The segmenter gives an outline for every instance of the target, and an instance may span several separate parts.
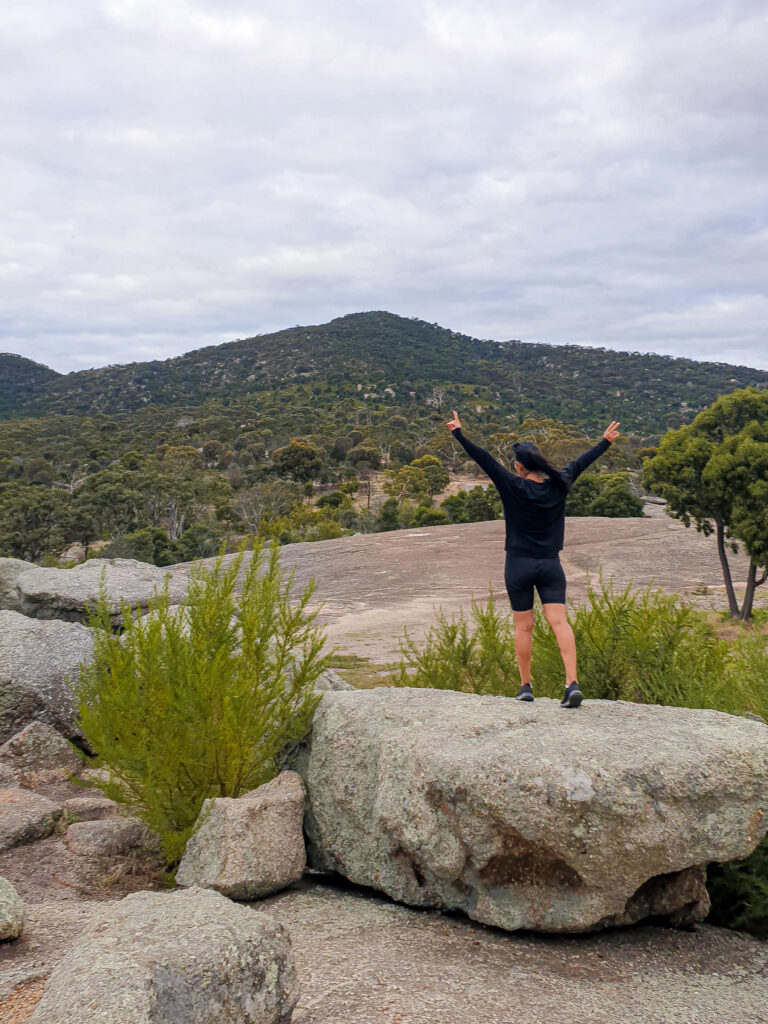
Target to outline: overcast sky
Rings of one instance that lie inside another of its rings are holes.
[[[540,0],[386,0],[3,0],[0,14],[0,350],[17,352],[62,370],[174,355],[208,344],[374,308],[417,317],[483,338],[579,343],[768,366],[768,11],[764,0]]]

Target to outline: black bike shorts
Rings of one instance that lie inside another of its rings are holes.
[[[533,608],[535,587],[543,604],[554,603],[564,604],[566,599],[566,579],[559,557],[541,559],[519,556],[507,552],[505,568],[505,582],[512,609],[519,612],[527,611]]]

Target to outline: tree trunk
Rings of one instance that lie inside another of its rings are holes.
[[[764,571],[760,579],[757,579],[757,565],[752,559],[750,563],[745,596],[740,615],[741,620],[747,622],[750,620],[753,608],[754,594],[756,589],[764,583],[768,577],[768,570]]]
[[[732,618],[738,618],[740,613],[734,590],[730,568],[725,547],[725,532],[723,523],[720,520],[716,520],[716,532],[718,553],[723,574],[729,606],[729,613]]]

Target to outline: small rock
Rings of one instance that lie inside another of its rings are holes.
[[[112,817],[119,812],[119,805],[114,801],[106,797],[94,794],[78,797],[74,797],[64,801],[62,806],[65,812],[82,822],[100,820]]]
[[[29,1024],[62,1024],[77,1021],[104,1024],[211,1024],[288,1024],[299,995],[288,931],[266,914],[236,904],[211,891],[192,889],[168,894],[150,892],[134,893],[98,915],[53,971]]]
[[[304,789],[300,777],[293,772],[283,772],[276,779],[238,798],[218,798],[206,801],[201,812],[201,823],[189,841],[176,876],[178,885],[210,888],[234,899],[255,899],[288,886],[302,876],[306,862],[303,834]]]
[[[18,938],[22,932],[24,920],[24,904],[11,882],[4,878],[0,877],[0,941],[10,940]]]
[[[11,787],[0,790],[0,851],[44,838],[52,833],[63,813],[62,808],[44,796],[22,788]]]
[[[80,776],[80,780],[89,784],[104,783],[108,783],[110,780],[110,774],[107,770],[98,768],[91,768],[83,771]]]
[[[352,690],[356,689],[352,685],[348,683],[333,669],[327,669],[318,677],[314,687],[315,691],[320,692],[325,692],[347,690]]]
[[[137,849],[156,850],[158,841],[156,835],[141,822],[134,819],[76,821],[70,825],[65,835],[65,843],[72,852],[85,857],[95,858],[125,855]]]
[[[14,771],[29,772],[58,770],[64,776],[77,773],[83,768],[83,759],[75,750],[53,727],[43,722],[35,721],[16,734],[0,747],[0,762],[9,765]]]

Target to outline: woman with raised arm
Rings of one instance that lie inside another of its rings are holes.
[[[564,511],[567,494],[578,476],[606,451],[618,435],[619,422],[611,422],[599,443],[571,462],[561,471],[554,467],[534,444],[522,441],[515,444],[515,475],[504,467],[486,451],[464,437],[457,412],[453,410],[453,418],[447,425],[456,439],[493,482],[501,497],[506,525],[506,549],[505,582],[515,620],[515,650],[521,678],[521,688],[515,699],[523,701],[534,701],[530,673],[534,619],[533,606],[534,586],[538,592],[546,619],[554,632],[565,668],[565,691],[560,707],[575,708],[582,703],[583,695],[578,686],[575,637],[566,615],[566,580],[559,556],[564,540]]]

